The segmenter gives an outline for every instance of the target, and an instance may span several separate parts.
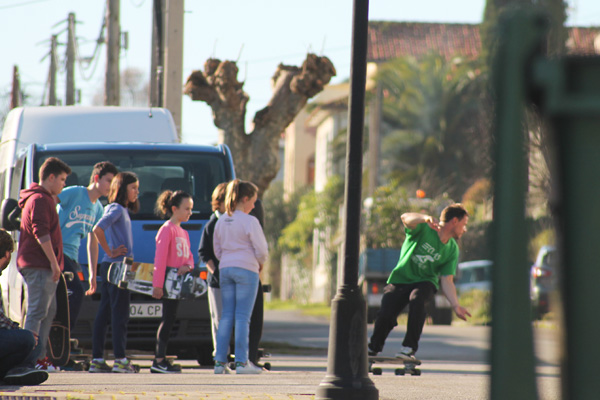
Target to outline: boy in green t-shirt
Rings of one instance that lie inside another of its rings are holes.
[[[464,320],[471,314],[459,304],[453,279],[456,272],[459,250],[456,242],[466,231],[468,216],[467,212],[461,204],[454,204],[447,207],[442,211],[439,222],[429,215],[417,213],[406,213],[401,216],[406,232],[406,238],[403,244],[398,264],[389,276],[375,324],[369,345],[369,355],[373,356],[382,351],[387,337],[397,323],[398,314],[409,304],[409,312],[406,333],[402,348],[396,357],[413,357],[418,349],[418,344],[426,318],[425,304],[441,286],[442,291],[449,300],[456,315]]]

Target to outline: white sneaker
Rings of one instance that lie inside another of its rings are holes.
[[[255,365],[250,361],[246,363],[236,362],[236,374],[260,374],[264,371],[259,367]]]
[[[232,372],[231,371],[228,366],[227,363],[224,363],[216,361],[215,363],[214,370],[214,374],[229,374]]]
[[[403,359],[410,358],[415,358],[414,356],[416,352],[411,348],[409,347],[405,347],[403,346],[400,351],[396,354],[396,358],[405,358]]]

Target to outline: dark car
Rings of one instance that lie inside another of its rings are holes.
[[[535,263],[532,266],[530,272],[530,291],[533,309],[536,317],[540,317],[549,312],[551,308],[550,301],[552,294],[556,287],[556,269],[557,253],[555,247],[551,246],[542,246],[538,253]]]

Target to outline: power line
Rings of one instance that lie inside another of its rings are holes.
[[[13,5],[0,6],[0,9],[8,9],[15,8],[28,5],[33,4],[50,1],[52,0],[30,0],[32,1],[22,2],[22,1],[18,3],[12,4]]]

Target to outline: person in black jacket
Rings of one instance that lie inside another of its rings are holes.
[[[218,185],[214,190],[212,194],[212,207],[213,213],[209,221],[205,226],[202,234],[198,250],[201,261],[206,263],[208,271],[208,295],[211,320],[211,328],[213,345],[213,349],[216,349],[216,336],[218,329],[218,325],[222,310],[222,305],[220,288],[219,283],[219,260],[216,258],[213,247],[213,236],[215,227],[219,217],[225,212],[225,208],[224,204],[227,181]]]

